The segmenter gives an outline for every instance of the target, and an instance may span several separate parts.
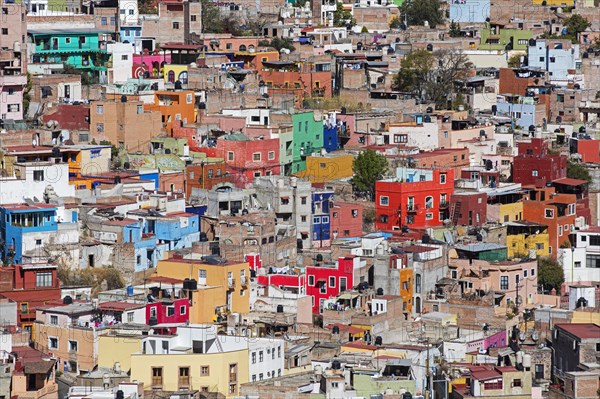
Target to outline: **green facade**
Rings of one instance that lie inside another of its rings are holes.
[[[314,112],[305,112],[292,115],[293,131],[293,154],[292,169],[291,173],[296,173],[306,169],[306,156],[319,151],[323,148],[323,122],[314,118]]]
[[[480,50],[504,50],[508,48],[512,39],[512,50],[519,51],[527,51],[528,46],[528,42],[532,37],[532,30],[508,29],[503,29],[499,26],[495,27],[496,31],[494,33],[492,26],[489,24],[485,24],[481,32],[481,39],[479,47]]]

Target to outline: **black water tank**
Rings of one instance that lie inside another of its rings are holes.
[[[73,300],[71,296],[68,295],[63,298],[63,304],[68,305],[73,303]]]
[[[497,105],[492,105],[492,114],[495,115],[496,115],[497,111]]]
[[[117,390],[116,394],[115,399],[124,399],[124,391],[122,390]]]
[[[126,103],[127,101],[127,97],[126,95],[122,95],[121,97],[121,101],[122,103]]]
[[[402,399],[412,399],[413,396],[412,395],[410,392],[405,392],[402,397]]]
[[[378,296],[384,295],[384,291],[383,288],[378,288],[377,291],[377,295],[380,295]]]
[[[120,184],[122,180],[121,177],[122,176],[115,176],[114,179],[114,183],[116,184]]]
[[[427,107],[426,112],[427,113],[431,113],[433,112],[433,108],[431,107]]]
[[[333,334],[339,334],[339,326],[333,326],[332,331]]]
[[[60,149],[58,147],[54,147],[52,150],[52,157],[55,158],[60,158]]]
[[[323,260],[323,255],[321,254],[317,254],[316,257],[316,261],[318,262],[322,262]]]
[[[278,312],[276,313],[282,313],[284,312],[284,308],[283,305],[279,304],[281,305],[277,305],[276,311]]]
[[[338,360],[333,360],[332,363],[331,368],[334,370],[340,370],[341,368],[341,362]]]
[[[207,236],[208,235],[204,232],[200,232],[200,236],[199,241],[202,242],[206,242],[208,241]]]
[[[375,340],[375,345],[380,346],[381,346],[383,342],[382,343],[382,338],[381,336],[377,336]]]
[[[185,278],[183,282],[183,289],[185,290],[189,290],[189,283],[190,279],[189,278]]]
[[[189,290],[193,291],[197,290],[198,285],[197,284],[197,280],[193,279],[190,279],[188,284]]]
[[[429,235],[427,234],[423,234],[422,239],[422,243],[425,244],[429,244],[431,239]]]
[[[175,90],[180,90],[182,89],[182,85],[181,81],[177,80],[174,85]]]

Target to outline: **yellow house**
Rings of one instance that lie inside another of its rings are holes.
[[[142,382],[145,390],[156,388],[166,391],[176,391],[184,389],[193,390],[199,390],[201,394],[214,393],[219,393],[227,397],[234,397],[238,395],[240,385],[249,382],[249,354],[248,349],[240,349],[240,350],[216,353],[157,354],[132,354],[131,359],[131,381],[136,380]]]
[[[69,161],[69,171],[70,175],[81,176],[79,175],[96,176],[110,171],[111,161],[111,152],[112,150],[110,145],[78,145],[69,147],[73,151],[70,156]]]
[[[187,84],[188,76],[188,65],[169,64],[165,64],[163,74],[164,72],[164,79],[165,83],[174,83],[179,80],[182,83]]]
[[[119,363],[122,371],[127,372],[131,370],[131,358],[132,354],[140,352],[142,347],[142,335],[114,335],[101,335],[98,339],[98,367],[105,368],[113,368],[116,363]]]
[[[507,254],[509,259],[528,257],[531,255],[531,251],[535,251],[535,256],[541,256],[546,257],[550,255],[549,250],[549,235],[547,231],[547,226],[524,221],[518,222],[509,222],[507,225]]]
[[[227,312],[245,314],[250,311],[249,266],[247,262],[227,262],[223,263],[211,262],[200,259],[178,258],[172,258],[159,261],[157,267],[157,275],[183,280],[188,279],[196,280],[197,288],[191,290],[190,311],[189,315],[190,323],[197,324],[213,323],[217,317],[222,316]]]
[[[300,172],[296,173],[296,176],[308,180],[312,183],[322,183],[344,178],[352,177],[353,173],[352,165],[353,163],[353,156],[344,154],[345,155],[328,154],[327,156],[306,156],[306,169]]]
[[[516,202],[514,203],[504,204],[500,204],[499,217],[499,223],[505,223],[513,221],[519,221],[523,219],[523,202]]]

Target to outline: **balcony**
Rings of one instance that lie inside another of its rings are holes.
[[[449,206],[449,202],[447,201],[441,201],[439,205],[439,209],[447,209]]]
[[[235,281],[236,283],[235,279],[228,279],[228,288],[231,290],[235,289]]]
[[[247,287],[248,285],[248,279],[247,277],[243,277],[240,279],[240,283],[242,287]]]
[[[415,204],[409,204],[411,203],[407,204],[407,212],[412,213],[413,213],[418,211],[418,206]]]

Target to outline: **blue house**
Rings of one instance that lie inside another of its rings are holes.
[[[536,126],[536,114],[538,106],[535,99],[532,97],[510,96],[505,96],[506,99],[499,100],[496,105],[496,115],[501,116],[510,117],[513,121],[514,125],[527,129],[532,125]]]
[[[187,248],[191,248],[194,242],[198,242],[200,233],[199,229],[200,221],[200,216],[196,214],[183,212],[170,213],[163,217],[152,220],[147,220],[147,225],[153,225],[154,233],[161,244],[166,244],[168,251],[178,249]]]
[[[41,250],[42,246],[56,233],[57,229],[56,215],[57,209],[55,206],[42,203],[37,203],[33,204],[13,204],[0,207],[0,235],[1,255],[4,262],[22,263],[23,253],[34,251],[37,249]]]
[[[490,0],[451,0],[449,15],[449,20],[458,23],[484,23],[490,16]]]
[[[134,262],[134,271],[136,272],[145,270],[156,267],[158,259],[160,259],[156,250],[157,240],[155,236],[151,234],[147,234],[143,232],[142,222],[137,220],[127,219],[121,221],[108,222],[108,224],[121,224],[123,227],[123,244],[132,243],[134,246],[135,257]]]
[[[334,191],[325,190],[312,192],[312,214],[313,218],[312,229],[312,241],[313,247],[318,247],[329,246],[331,237],[330,209],[333,205]]]
[[[126,25],[120,27],[120,39],[122,43],[128,43],[135,44],[136,38],[141,38],[142,28],[141,26],[133,25]]]
[[[323,148],[328,152],[332,152],[338,150],[340,145],[339,146],[338,131],[338,126],[334,124],[324,123],[323,130]]]

